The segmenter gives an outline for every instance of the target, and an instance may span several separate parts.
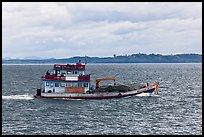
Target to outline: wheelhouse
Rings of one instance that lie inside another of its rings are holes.
[[[44,87],[42,92],[47,93],[45,92],[50,93],[54,92],[61,93],[67,92],[65,93],[86,93],[86,91],[90,90],[90,74],[85,74],[85,65],[80,64],[82,63],[77,63],[75,64],[67,64],[63,65],[59,64],[54,64],[53,69],[53,70],[50,74],[49,69],[46,73],[43,78],[43,85]]]

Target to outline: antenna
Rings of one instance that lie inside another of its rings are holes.
[[[85,66],[87,63],[87,56],[85,54]]]

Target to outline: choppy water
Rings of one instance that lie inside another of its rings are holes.
[[[197,135],[202,134],[202,64],[115,64],[91,65],[87,64],[87,73],[92,73],[92,81],[96,78],[113,76],[117,75],[117,79],[122,82],[132,82],[132,81],[140,83],[160,81],[159,90],[159,95],[153,97],[137,96],[125,98],[112,99],[90,100],[53,99],[37,99],[33,98],[33,94],[35,94],[35,88],[40,87],[40,77],[45,73],[47,69],[51,69],[52,65],[2,65],[2,134],[6,135],[11,134],[29,134],[33,135],[44,134],[91,135],[103,134],[130,135],[134,134],[139,135],[155,135],[159,134],[164,135]]]

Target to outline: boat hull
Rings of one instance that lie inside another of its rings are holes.
[[[151,87],[147,88],[148,87],[137,90],[130,91],[124,92],[102,92],[86,93],[81,94],[77,93],[41,93],[41,95],[34,95],[34,97],[39,98],[62,98],[79,99],[103,99],[114,98],[118,98],[132,96],[144,93],[146,93],[150,95],[155,93],[155,87]]]

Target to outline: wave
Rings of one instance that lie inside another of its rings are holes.
[[[79,99],[67,98],[56,98],[56,99],[69,100],[87,100],[85,99]]]
[[[138,96],[160,96],[157,94],[152,94],[146,93],[142,93],[140,94],[135,95]]]
[[[6,96],[2,96],[2,99],[7,100],[29,100],[34,99],[33,95],[23,94],[25,95],[12,95]]]

